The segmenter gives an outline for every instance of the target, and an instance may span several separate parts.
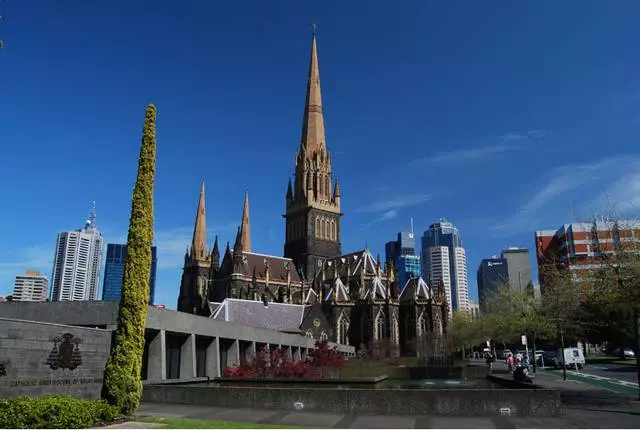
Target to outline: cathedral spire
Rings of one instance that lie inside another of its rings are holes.
[[[193,259],[202,260],[206,259],[207,254],[206,245],[206,225],[205,202],[205,183],[203,178],[202,182],[199,199],[197,212],[191,249],[191,256]]]
[[[308,77],[307,89],[301,141],[301,149],[309,156],[321,149],[325,149],[325,133],[323,116],[317,51],[315,25],[314,26],[311,50],[311,56]]]
[[[248,192],[246,192],[245,197],[243,211],[241,227],[242,241],[242,252],[251,252],[250,224],[249,219],[249,199]]]

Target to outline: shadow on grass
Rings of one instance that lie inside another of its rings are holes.
[[[306,428],[304,427],[300,427],[243,422],[209,420],[182,418],[167,418],[145,417],[140,417],[135,420],[142,422],[165,424],[162,428],[171,429],[273,429],[280,428],[285,429]]]

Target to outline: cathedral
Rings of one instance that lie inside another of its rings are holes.
[[[192,243],[186,251],[177,310],[209,317],[239,322],[253,313],[253,323],[271,327],[283,327],[307,336],[360,347],[384,342],[403,354],[416,354],[415,344],[429,334],[444,335],[448,313],[443,286],[434,288],[421,278],[410,279],[403,285],[399,285],[392,264],[383,265],[368,249],[343,254],[341,247],[341,193],[338,181],[333,179],[330,154],[326,143],[315,31],[312,40],[301,141],[295,161],[294,181],[289,180],[286,193],[284,257],[262,254],[252,251],[251,242],[248,192],[245,197],[241,220],[232,249],[228,241],[221,259],[217,236],[211,250],[207,249],[204,180],[201,188]]]

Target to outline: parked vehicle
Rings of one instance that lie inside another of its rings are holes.
[[[625,348],[622,350],[622,354],[620,353],[620,349],[618,348],[612,351],[614,355],[623,355],[625,359],[631,358],[635,358],[635,354],[633,350],[630,348]]]
[[[554,366],[562,368],[563,366],[569,368],[577,366],[581,370],[586,363],[583,352],[581,348],[574,347],[570,347],[570,348],[558,349],[556,353],[556,357],[554,361]]]

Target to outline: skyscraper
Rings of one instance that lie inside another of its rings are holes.
[[[101,234],[96,227],[95,201],[94,202],[84,228],[73,231],[58,233],[52,273],[51,301],[58,301],[97,300],[104,242]]]
[[[467,274],[466,252],[461,244],[460,234],[458,229],[444,219],[432,224],[424,233],[422,239],[422,278],[431,280],[432,284],[436,285],[442,280],[445,287],[445,294],[449,305],[452,310],[466,310],[469,306],[469,298]]]
[[[518,292],[527,292],[533,294],[533,286],[531,274],[531,270],[529,250],[525,248],[511,247],[502,250],[501,257],[507,261],[508,271],[508,279],[511,291]]]
[[[478,294],[480,310],[484,312],[487,310],[487,302],[491,295],[497,291],[501,286],[509,284],[508,260],[495,256],[493,257],[481,260],[480,264],[477,271],[477,276]]]
[[[399,285],[402,290],[408,280],[414,277],[419,277],[421,273],[420,257],[415,254],[415,240],[413,231],[409,232],[399,232],[397,236],[397,240],[385,243],[385,253],[386,261],[392,264],[397,273]]]
[[[127,245],[121,244],[108,244],[107,247],[103,287],[102,296],[102,300],[111,301],[117,301],[121,300],[122,284],[127,253]],[[157,250],[155,246],[152,246],[152,259],[150,272],[149,287],[150,293],[149,304],[154,305],[156,271],[157,267]]]
[[[46,276],[41,276],[40,272],[35,270],[27,270],[24,275],[17,275],[14,284],[13,301],[45,301],[47,296],[48,280]]]

